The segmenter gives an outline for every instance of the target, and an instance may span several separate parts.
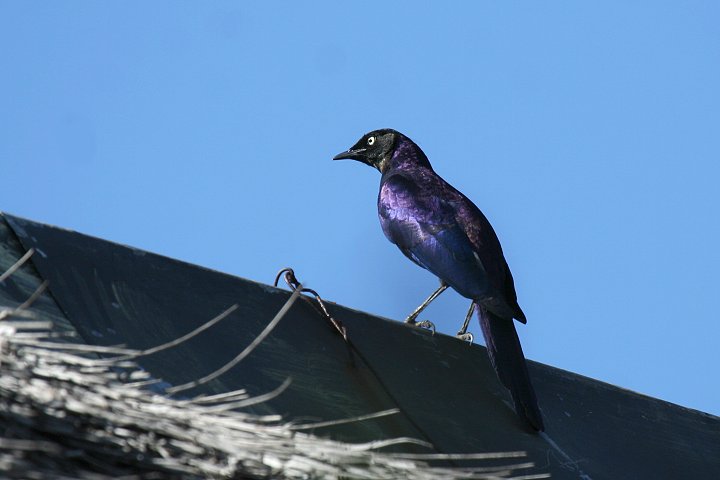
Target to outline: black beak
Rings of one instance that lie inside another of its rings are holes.
[[[362,148],[360,149],[352,150],[352,149],[345,152],[340,153],[333,157],[333,160],[351,159],[355,160],[364,161],[366,149]]]

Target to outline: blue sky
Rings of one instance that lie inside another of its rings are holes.
[[[472,2],[454,4],[415,2],[251,2],[0,2],[0,210],[134,246],[269,284],[281,266],[294,266],[300,278],[330,300],[394,319],[403,319],[438,283],[431,275],[410,263],[384,238],[377,219],[376,202],[379,173],[358,163],[330,161],[333,155],[351,146],[365,131],[389,126],[409,135],[426,151],[437,172],[475,201],[495,226],[515,277],[520,302],[530,321],[518,329],[528,358],[687,406],[720,415],[719,363],[720,164],[720,3],[711,2]],[[454,292],[444,294],[424,314],[444,332],[454,334],[469,303]],[[470,328],[481,338],[476,319]]]

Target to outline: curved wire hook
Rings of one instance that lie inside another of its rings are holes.
[[[274,285],[277,288],[280,278],[283,276],[289,288],[294,291],[300,288],[300,293],[303,294],[307,293],[311,295],[315,298],[317,305],[311,302],[310,302],[319,312],[340,334],[346,342],[348,341],[347,330],[345,326],[331,315],[326,307],[324,302],[318,293],[314,290],[309,288],[301,287],[301,283],[296,278],[294,271],[291,267],[285,267],[279,271],[275,278]],[[307,297],[303,297],[308,301]]]

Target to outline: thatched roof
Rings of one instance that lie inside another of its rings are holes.
[[[554,478],[720,478],[720,418],[529,360],[528,365],[548,429],[540,435],[524,430],[481,345],[471,345],[440,333],[434,334],[329,301],[320,310],[316,297],[301,297],[274,330],[272,320],[292,295],[287,290],[0,212],[0,307],[7,306],[0,324],[15,329],[3,332],[0,365],[0,476],[57,478],[58,471],[75,478],[95,472],[111,478],[124,472],[136,478],[224,476],[249,477],[254,464],[266,476],[413,478],[483,476],[507,464],[536,463],[537,467],[500,470],[507,476],[552,474]],[[233,446],[239,423],[249,422],[256,440]],[[483,459],[484,452],[517,451],[527,452],[526,458]],[[448,460],[448,455],[427,455],[481,452],[476,460]],[[438,471],[438,467],[486,468],[490,470]],[[57,346],[78,339],[93,345]],[[16,322],[43,320],[47,324],[21,325]],[[133,347],[133,352],[112,347],[118,345]],[[353,275],[342,275],[352,288]],[[277,439],[277,452],[267,445]],[[347,416],[355,421],[338,423]]]

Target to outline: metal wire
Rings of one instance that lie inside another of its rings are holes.
[[[306,297],[304,297],[330,324],[343,338],[348,343],[347,329],[342,323],[331,315],[326,307],[324,302],[318,293],[313,289],[302,287],[300,282],[298,281],[292,268],[286,267],[279,271],[275,278],[274,285],[276,288],[282,276],[289,287],[293,292],[299,289],[301,294],[311,294],[315,299],[316,303],[314,303]]]

